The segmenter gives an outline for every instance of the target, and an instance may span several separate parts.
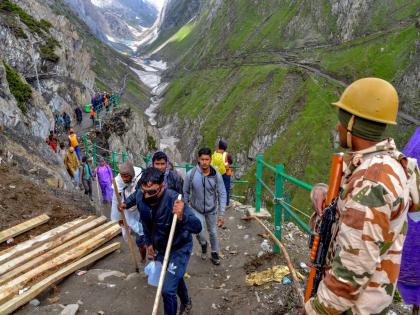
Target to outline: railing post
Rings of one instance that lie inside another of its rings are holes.
[[[276,198],[275,202],[274,225],[275,230],[274,233],[277,238],[281,241],[282,237],[282,225],[283,207],[279,200],[279,199],[283,198],[284,192],[284,179],[282,175],[284,172],[284,165],[276,165],[275,189],[275,198]],[[280,252],[277,244],[274,248],[275,252]]]
[[[146,167],[148,167],[152,159],[151,155],[149,154],[147,155],[146,155],[143,159],[146,164]]]
[[[255,205],[256,213],[259,213],[261,208],[261,198],[262,186],[261,182],[262,178],[263,166],[262,162],[263,158],[263,154],[259,153],[256,158],[257,162],[256,169],[256,198]]]
[[[187,163],[186,166],[186,173],[188,173],[193,167],[194,169],[194,166],[190,164]]]
[[[127,158],[127,154],[124,150],[124,152],[122,152],[122,161],[125,162],[126,162]]]
[[[93,143],[93,157],[92,155],[93,159],[93,167],[96,168],[97,164],[97,147],[96,143]]]
[[[116,151],[112,151],[112,165],[114,176],[118,175],[117,174],[117,155]]]

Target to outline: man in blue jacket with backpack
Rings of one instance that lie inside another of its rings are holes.
[[[173,215],[176,214],[178,219],[175,231],[166,274],[162,291],[165,315],[177,315],[177,294],[181,301],[180,314],[188,314],[192,306],[184,279],[184,277],[192,250],[193,245],[191,234],[196,234],[201,232],[202,226],[200,222],[194,215],[189,206],[182,201],[178,199],[179,194],[170,189],[166,189],[164,183],[164,174],[155,168],[148,168],[143,173],[138,185],[136,192],[127,198],[125,203],[120,206],[120,211],[126,208],[136,205],[140,213],[140,220],[143,226],[145,241],[148,247],[149,255],[154,257],[155,260],[163,262],[166,248],[170,232]]]

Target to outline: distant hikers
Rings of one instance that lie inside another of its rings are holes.
[[[109,104],[108,95],[105,95],[104,98],[104,106],[107,112],[109,112]]]
[[[68,132],[71,127],[71,119],[69,115],[65,112],[63,112],[62,116],[64,123],[65,131]]]
[[[226,191],[227,196],[226,199],[226,207],[229,207],[230,196],[231,184],[231,177],[232,173],[231,168],[232,160],[230,156],[227,151],[227,142],[221,139],[218,144],[218,149],[213,153],[212,158],[212,164],[219,172],[222,176]]]
[[[76,188],[79,188],[79,174],[80,176],[79,169],[79,160],[75,152],[73,147],[69,147],[64,159],[64,163],[66,167],[68,173],[72,179],[74,184]]]
[[[142,173],[142,169],[138,167],[134,167],[132,163],[126,162],[119,166],[120,173],[115,178],[119,193],[120,193],[122,202],[126,202],[126,199],[135,192]],[[143,227],[140,221],[140,214],[135,205],[125,210],[124,209],[127,222],[131,232],[133,233],[141,256],[142,262],[146,261],[147,247],[144,238]],[[118,205],[116,195],[114,190],[112,201],[111,216],[111,220],[118,221],[122,225],[122,219],[117,207]],[[124,229],[121,230],[125,239],[127,239]]]
[[[92,126],[95,126],[95,117],[96,113],[94,108],[92,105],[90,108],[90,118],[92,122]]]
[[[178,306],[177,295],[179,296],[181,304],[179,314],[183,315],[188,314],[192,307],[191,299],[190,299],[184,277],[192,251],[193,245],[191,234],[198,234],[202,229],[202,225],[192,211],[188,204],[176,199],[180,195],[172,190],[165,188],[164,181],[164,174],[155,168],[149,167],[143,173],[140,180],[140,187],[120,206],[119,210],[128,209],[136,205],[140,213],[140,219],[142,223],[144,231],[145,241],[148,247],[148,251],[150,256],[154,257],[155,261],[163,262],[174,213],[177,215],[177,225],[175,231],[166,274],[164,280],[162,291],[164,310],[165,315],[176,315]]]
[[[97,176],[98,180],[101,190],[102,195],[102,199],[104,203],[108,203],[111,202],[113,193],[112,187],[113,173],[111,167],[105,162],[104,158],[100,157],[99,160],[99,164],[94,171],[93,177]]]
[[[58,153],[62,161],[64,161],[66,154],[67,153],[65,147],[64,143],[60,143],[60,147],[59,148]]]
[[[46,142],[52,149],[56,154],[58,151],[58,140],[56,136],[55,135],[53,130],[51,130],[48,137],[47,136]]]
[[[164,181],[166,188],[171,189],[179,193],[179,194],[183,194],[183,180],[179,174],[175,171],[170,169],[170,166],[168,162],[168,158],[166,154],[162,151],[158,151],[153,155],[152,160],[153,167],[154,167],[164,174]]]
[[[76,119],[77,122],[79,126],[80,125],[83,119],[83,117],[82,110],[78,107],[76,107],[75,111]]]
[[[211,260],[213,264],[220,265],[219,250],[219,246],[217,228],[224,225],[224,216],[226,201],[226,192],[222,176],[211,164],[211,150],[208,148],[201,148],[198,153],[198,165],[188,172],[185,178],[183,189],[185,203],[191,205],[193,212],[200,221],[203,227],[206,226],[210,237],[211,253]],[[202,251],[201,258],[206,260],[208,243],[207,242],[204,227],[197,238],[201,246]]]
[[[84,189],[84,193],[89,196],[90,200],[93,201],[92,196],[92,184],[93,176],[88,160],[89,159],[85,156],[82,157],[81,172],[81,178]]]
[[[73,128],[70,128],[69,133],[68,139],[68,143],[69,147],[73,147],[80,162],[81,159],[81,156],[78,139],[77,140],[77,136],[75,133]]]

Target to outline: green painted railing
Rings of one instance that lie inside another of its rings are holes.
[[[290,202],[286,202],[287,197],[284,186],[286,180],[298,186],[310,191],[313,187],[311,185],[295,178],[285,173],[284,165],[276,165],[275,167],[263,160],[263,154],[257,154],[256,177],[256,199],[255,204],[256,212],[259,213],[261,208],[261,201],[263,188],[268,191],[269,195],[273,198],[274,206],[274,234],[280,241],[282,238],[282,224],[285,216],[286,219],[290,218],[294,220],[306,233],[311,234],[311,230],[307,224],[291,209]],[[269,184],[263,181],[263,169],[265,168],[276,174],[275,175],[275,185],[274,190],[270,188]],[[278,247],[275,247],[275,251],[279,252]]]

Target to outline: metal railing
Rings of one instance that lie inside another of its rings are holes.
[[[261,208],[261,201],[263,188],[268,191],[269,195],[273,198],[274,208],[274,234],[281,242],[282,236],[282,225],[284,217],[292,218],[296,223],[299,226],[308,234],[312,233],[309,227],[295,212],[300,212],[300,214],[307,216],[307,214],[292,206],[289,201],[286,200],[285,187],[285,181],[288,181],[293,184],[303,188],[309,191],[313,188],[311,185],[295,178],[285,173],[284,165],[276,165],[275,167],[263,160],[263,154],[258,154],[256,159],[257,163],[256,168],[256,197],[255,204],[256,212],[259,213]],[[275,184],[274,191],[267,183],[263,181],[263,171],[264,167],[275,174]],[[279,248],[275,248],[277,252]]]

